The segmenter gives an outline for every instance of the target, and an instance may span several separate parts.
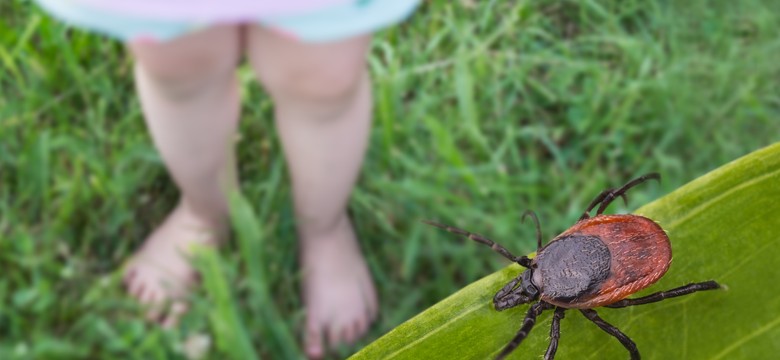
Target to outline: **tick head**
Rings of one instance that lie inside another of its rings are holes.
[[[496,310],[501,311],[516,306],[538,300],[540,295],[538,287],[533,282],[534,268],[529,268],[523,272],[519,278],[514,279],[503,287],[494,297],[493,302]]]

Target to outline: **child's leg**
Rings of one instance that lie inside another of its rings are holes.
[[[233,142],[239,114],[239,96],[235,73],[241,49],[239,27],[234,25],[210,28],[167,43],[132,43],[130,48],[136,59],[135,75],[136,83],[148,128],[171,176],[181,191],[180,203],[167,218],[147,239],[126,268],[125,283],[130,294],[150,306],[149,317],[166,325],[172,325],[185,306],[181,299],[196,279],[196,274],[185,257],[192,243],[214,245],[226,229],[227,209],[225,192],[236,183],[233,154]],[[163,305],[170,301],[174,301],[168,309]]]
[[[311,357],[322,357],[326,338],[332,346],[343,343],[351,343],[364,333],[377,313],[377,298],[373,283],[346,211],[347,202],[357,177],[367,144],[371,114],[370,82],[366,69],[365,59],[370,40],[369,35],[329,44],[309,44],[301,43],[259,26],[248,28],[247,46],[250,62],[259,78],[274,100],[276,121],[291,175],[304,278],[303,295],[307,310],[306,352]]]

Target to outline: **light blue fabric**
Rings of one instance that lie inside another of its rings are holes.
[[[270,18],[259,22],[268,26],[282,29],[296,36],[305,41],[322,42],[346,38],[360,34],[369,33],[401,21],[411,14],[418,4],[420,0],[375,0],[371,1],[356,1],[352,4],[344,6],[337,6],[307,14],[293,16]]]
[[[403,20],[413,12],[421,0],[357,0],[347,5],[335,6],[305,14],[257,19],[257,23],[279,30],[307,42],[329,42],[375,31]],[[160,41],[166,41],[209,26],[211,24],[187,23],[138,18],[77,5],[64,0],[35,0],[43,8],[58,18],[75,26],[102,33],[126,42],[141,38],[150,38]]]
[[[199,27],[194,24],[172,22],[135,18],[75,5],[63,0],[35,0],[46,10],[54,16],[72,25],[96,32],[102,33],[126,42],[137,38],[150,36],[159,41],[165,41],[195,30]]]

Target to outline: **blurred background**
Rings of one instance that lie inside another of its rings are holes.
[[[376,35],[369,61],[374,80],[375,118],[370,151],[351,203],[352,216],[380,293],[382,314],[367,338],[333,356],[341,359],[465,285],[507,265],[499,256],[419,222],[427,218],[463,227],[499,241],[518,254],[535,248],[533,225],[520,223],[520,213],[530,208],[538,212],[546,240],[569,227],[596,193],[649,171],[661,172],[663,182],[633,189],[627,207],[618,201],[611,211],[630,211],[729,161],[780,140],[780,2],[773,0],[697,0],[489,1],[426,1],[408,22]],[[177,195],[145,130],[131,80],[132,62],[120,43],[67,27],[43,14],[29,0],[0,1],[0,290],[0,359],[17,358],[180,358],[203,343],[203,359],[233,357],[217,345],[222,337],[247,337],[260,355],[274,358],[274,347],[264,335],[280,330],[300,335],[303,317],[298,289],[300,284],[288,178],[271,116],[273,105],[246,69],[239,69],[244,86],[242,134],[239,149],[242,189],[263,232],[262,254],[241,254],[245,250],[232,241],[219,251],[217,276],[227,284],[230,301],[213,303],[226,288],[209,284],[193,295],[193,309],[176,330],[165,332],[143,321],[141,310],[123,294],[119,278],[122,263],[176,202]],[[269,304],[253,303],[246,259],[257,259],[268,272]],[[237,313],[241,323],[218,333],[216,323],[222,313]],[[258,308],[273,308],[283,323],[264,322]]]

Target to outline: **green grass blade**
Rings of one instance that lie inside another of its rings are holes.
[[[635,341],[645,359],[762,359],[775,357],[780,345],[780,297],[775,289],[780,279],[780,272],[767,270],[776,268],[776,259],[780,254],[780,179],[780,143],[757,151],[722,167],[637,210],[636,213],[655,219],[667,230],[673,245],[674,257],[671,269],[659,282],[638,295],[670,288],[696,281],[717,280],[725,286],[726,290],[694,294],[682,298],[631,308],[598,310],[603,318],[618,327]],[[481,359],[493,357],[509,340],[518,329],[527,305],[500,313],[492,309],[491,296],[522,268],[513,265],[473,283],[396,328],[355,355],[350,359]],[[557,356],[563,359],[622,359],[628,356],[626,350],[616,341],[572,310],[562,322],[562,336]],[[540,317],[535,329],[511,358],[518,359],[537,359],[545,350],[549,341],[550,312]],[[487,249],[484,256],[494,256]]]
[[[212,249],[203,248],[197,250],[195,259],[202,276],[204,287],[212,299],[214,306],[209,315],[219,350],[231,359],[259,359],[246,329],[238,313],[237,305],[223,267],[222,262],[217,251]]]
[[[282,318],[279,311],[270,294],[268,275],[264,267],[268,263],[263,255],[264,251],[263,241],[266,237],[261,224],[248,201],[239,192],[234,192],[230,194],[231,219],[237,238],[242,260],[246,267],[249,288],[250,306],[255,314],[259,315],[263,326],[261,330],[264,334],[264,343],[268,345],[270,351],[281,358],[290,359],[302,358],[296,340],[286,320]]]

